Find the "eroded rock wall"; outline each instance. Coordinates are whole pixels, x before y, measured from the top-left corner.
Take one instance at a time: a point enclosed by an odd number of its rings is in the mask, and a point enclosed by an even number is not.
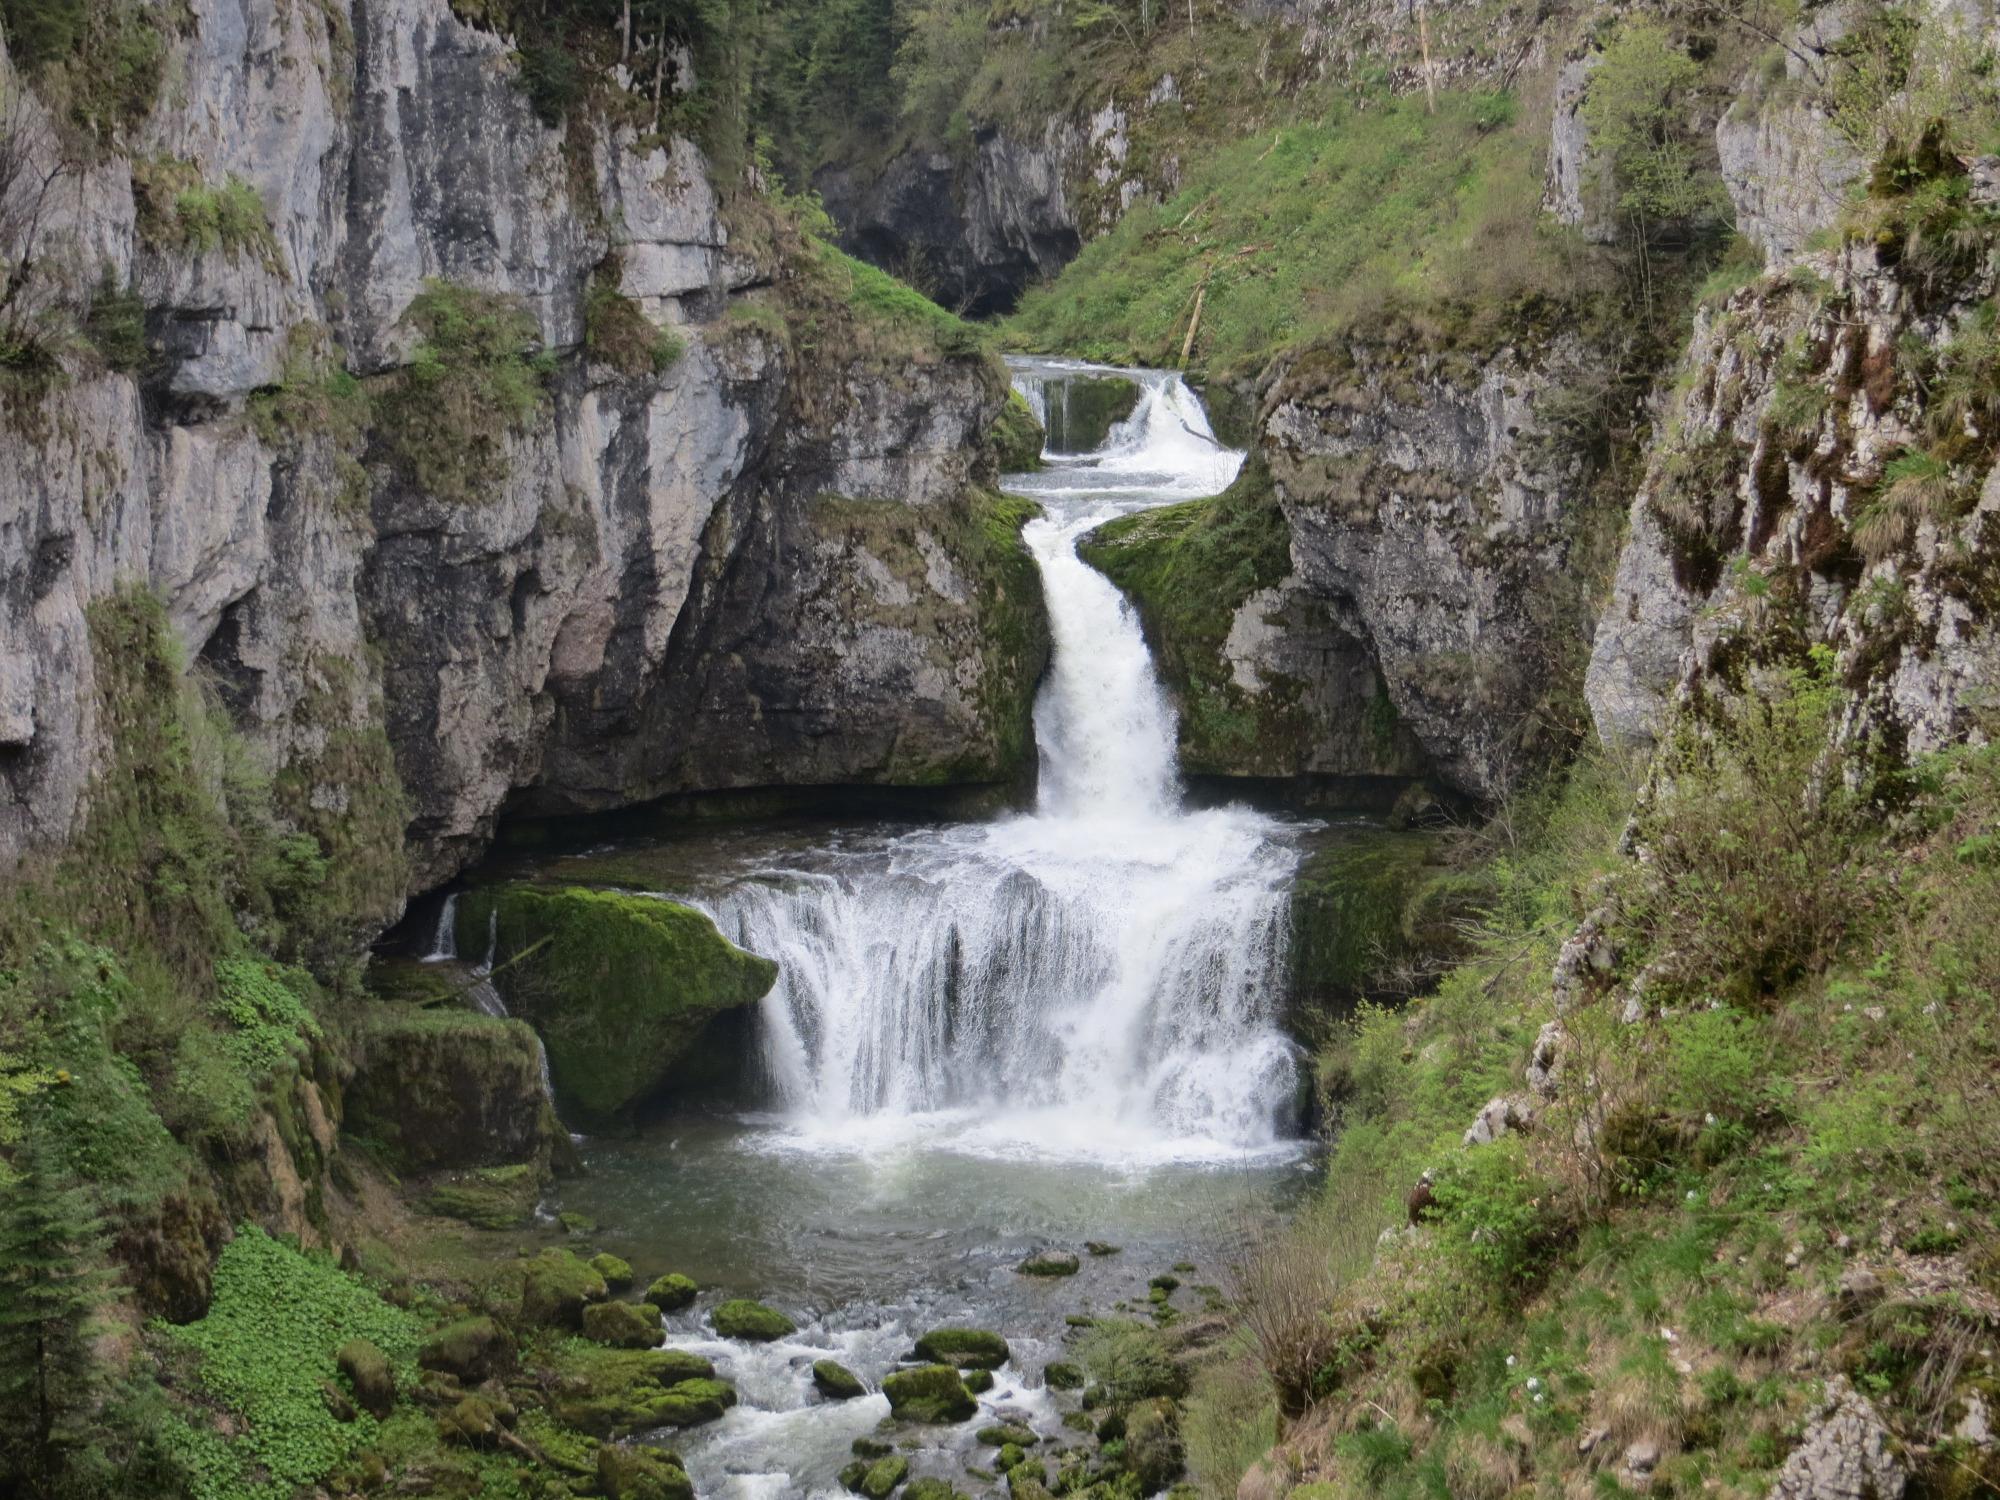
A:
[[[364,0],[311,7],[270,0],[194,0],[169,64],[175,83],[118,150],[79,153],[42,111],[30,143],[56,182],[38,226],[37,294],[82,303],[103,275],[144,302],[150,358],[132,374],[89,364],[9,403],[0,471],[0,855],[11,863],[74,832],[111,728],[98,722],[87,617],[94,604],[125,586],[155,590],[224,704],[319,819],[338,824],[359,789],[402,788],[413,889],[443,880],[477,854],[507,799],[528,789],[551,806],[609,807],[659,791],[749,784],[1018,777],[1039,645],[1032,635],[990,655],[986,612],[1034,608],[1011,574],[1003,591],[973,587],[991,553],[972,494],[982,435],[1006,396],[1000,372],[971,353],[829,361],[796,349],[770,287],[799,272],[771,237],[732,226],[691,143],[543,126],[516,85],[508,41],[463,24],[443,0]],[[538,410],[505,437],[503,477],[452,500],[416,484],[375,418],[358,431],[282,400],[355,375],[367,390],[392,384],[420,340],[410,303],[436,280],[519,301],[554,360]],[[217,188],[235,178],[256,190],[270,233],[220,244],[178,243],[141,222],[147,174],[165,161]],[[682,346],[665,369],[633,375],[597,359],[584,343],[586,287],[615,270],[618,290]],[[827,543],[816,518],[824,493],[918,516],[910,545],[874,535]],[[756,732],[742,754],[694,741],[735,727]]]

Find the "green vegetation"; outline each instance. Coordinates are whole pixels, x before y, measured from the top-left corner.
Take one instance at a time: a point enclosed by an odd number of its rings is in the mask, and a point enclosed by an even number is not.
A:
[[[344,512],[357,518],[366,515],[370,493],[369,477],[361,462],[373,416],[373,406],[368,388],[346,368],[325,329],[304,323],[291,331],[278,384],[255,392],[247,403],[247,415],[260,438],[268,445],[300,452],[323,440],[332,453],[334,487],[328,498]]]
[[[0,0],[0,22],[4,24],[11,59],[34,83],[38,92],[93,151],[104,149],[136,128],[151,110],[163,82],[168,32],[179,7],[140,0]]]
[[[611,891],[514,885],[469,892],[458,905],[460,940],[468,952],[485,943],[490,921],[496,936],[496,977],[514,1014],[534,1024],[546,1043],[554,1082],[567,1108],[592,1121],[613,1119],[645,1099],[718,1012],[759,1000],[775,980],[776,965],[727,943],[705,915],[669,901]]]
[[[1695,100],[1702,82],[1702,67],[1658,21],[1639,17],[1622,23],[1591,74],[1583,111],[1595,159],[1634,243],[1644,249],[1669,236],[1685,237],[1718,229],[1726,220],[1729,205],[1713,160],[1713,141],[1693,124]]]
[[[599,268],[592,276],[584,301],[585,345],[590,354],[629,378],[663,375],[680,359],[684,345],[676,333],[653,324],[635,301],[618,291],[618,266],[613,262]]]
[[[284,262],[261,197],[252,185],[233,175],[217,187],[204,181],[197,164],[174,158],[136,159],[131,168],[139,234],[155,248],[195,254],[221,253],[233,260],[251,256],[279,275],[284,272]]]
[[[717,1305],[711,1312],[711,1323],[720,1337],[760,1342],[768,1342],[789,1336],[797,1331],[796,1324],[781,1312],[750,1299],[732,1299]]]
[[[554,369],[553,356],[541,348],[534,317],[511,298],[432,279],[410,305],[406,318],[422,338],[389,388],[377,398],[377,409],[388,445],[417,489],[448,504],[480,504],[505,480],[510,468],[509,437],[525,430],[545,400],[545,382]]]
[[[351,1339],[367,1339],[387,1356],[400,1384],[412,1383],[423,1325],[331,1266],[246,1225],[223,1252],[215,1268],[215,1299],[206,1317],[184,1327],[162,1326],[155,1334],[169,1346],[194,1353],[196,1389],[243,1424],[231,1435],[183,1421],[173,1438],[193,1474],[196,1500],[244,1500],[253,1496],[284,1496],[314,1483],[375,1435],[375,1422],[366,1413],[345,1424],[333,1416],[319,1386],[337,1377],[336,1351]]]
[[[1504,94],[1455,92],[1440,95],[1435,116],[1417,98],[1357,99],[1330,105],[1325,118],[1222,145],[1189,166],[1180,191],[1165,204],[1136,204],[1111,232],[1088,244],[1056,283],[1028,293],[1007,326],[1010,343],[1121,362],[1177,365],[1192,330],[1192,366],[1211,372],[1255,372],[1283,343],[1330,333],[1385,308],[1413,308],[1475,338],[1506,322],[1511,310],[1534,297],[1566,298],[1578,292],[1580,251],[1541,218],[1536,134]]]
[[[1290,534],[1265,467],[1254,459],[1231,487],[1218,496],[1150,510],[1106,523],[1083,539],[1078,554],[1117,584],[1139,609],[1162,672],[1178,699],[1181,764],[1189,772],[1292,774],[1297,769],[1313,729],[1298,706],[1296,689],[1273,683],[1262,693],[1250,693],[1238,685],[1224,648],[1239,608],[1254,594],[1280,582],[1291,572]]]

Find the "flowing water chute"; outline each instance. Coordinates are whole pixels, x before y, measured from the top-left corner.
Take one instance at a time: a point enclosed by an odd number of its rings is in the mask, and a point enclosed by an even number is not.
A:
[[[1221,491],[1243,460],[1216,440],[1198,398],[1176,374],[1122,371],[1141,388],[1133,410],[1092,454],[1051,456],[1043,471],[1007,481],[1043,506],[1023,534],[1041,572],[1055,649],[1034,710],[1041,771],[1035,811],[992,823],[923,829],[758,872],[700,900],[731,939],[778,962],[781,976],[760,1012],[763,1064],[793,1145],[853,1149],[905,1142],[971,1151],[1118,1159],[1225,1159],[1278,1146],[1287,1135],[1297,1079],[1294,1050],[1277,1023],[1285,987],[1288,892],[1298,855],[1285,824],[1239,808],[1190,811],[1182,807],[1173,706],[1159,684],[1133,605],[1074,551],[1084,533],[1121,514]],[[1017,367],[1017,384],[1033,408],[1047,413],[1074,366],[1034,361]]]

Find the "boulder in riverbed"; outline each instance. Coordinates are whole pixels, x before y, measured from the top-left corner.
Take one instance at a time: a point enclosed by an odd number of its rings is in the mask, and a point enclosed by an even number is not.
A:
[[[584,1309],[587,1304],[602,1301],[609,1293],[602,1276],[568,1250],[547,1250],[524,1265],[521,1304],[521,1321],[528,1325],[581,1329]]]
[[[716,1306],[711,1314],[711,1323],[720,1337],[756,1342],[771,1342],[797,1332],[795,1323],[783,1313],[751,1299],[732,1299]]]
[[[649,1307],[623,1302],[605,1302],[588,1305],[583,1309],[582,1322],[584,1336],[595,1342],[619,1348],[642,1349],[654,1347],[661,1342],[662,1332],[657,1312]]]
[[[1051,1278],[1075,1275],[1080,1268],[1080,1258],[1072,1252],[1045,1249],[1030,1256],[1016,1267],[1018,1273],[1030,1276]]]
[[[844,1400],[856,1398],[866,1393],[865,1385],[846,1367],[834,1360],[819,1360],[812,1365],[812,1376],[814,1385],[821,1395],[831,1400]]]
[[[658,1278],[649,1287],[644,1295],[644,1300],[664,1312],[678,1311],[692,1304],[698,1293],[698,1286],[690,1277],[677,1273],[669,1273]]]
[[[988,1330],[966,1327],[944,1327],[930,1331],[918,1339],[915,1348],[917,1357],[930,1363],[949,1364],[959,1368],[997,1369],[1008,1360],[1010,1352],[1006,1339]]]
[[[977,1413],[977,1404],[956,1370],[948,1365],[931,1365],[892,1373],[884,1380],[882,1389],[890,1402],[892,1414],[900,1419],[938,1425],[966,1421]]]

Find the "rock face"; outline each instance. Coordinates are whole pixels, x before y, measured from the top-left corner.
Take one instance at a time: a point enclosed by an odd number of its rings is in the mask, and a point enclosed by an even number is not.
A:
[[[898,154],[877,172],[837,166],[815,174],[813,184],[842,231],[842,247],[876,265],[904,274],[944,304],[976,317],[1009,311],[1027,286],[1056,274],[1082,246],[1078,220],[1064,178],[1087,144],[1083,133],[1066,122],[1051,119],[1039,140],[1028,140],[994,127],[977,133],[968,166],[947,151],[914,148]]]
[[[1310,349],[1281,361],[1268,382],[1258,441],[1291,532],[1294,587],[1322,601],[1355,647],[1351,673],[1378,672],[1396,733],[1408,736],[1437,776],[1465,795],[1486,801],[1503,795],[1535,755],[1535,705],[1560,677],[1574,640],[1587,626],[1589,603],[1575,565],[1599,521],[1588,501],[1580,456],[1566,452],[1554,411],[1567,392],[1587,387],[1600,372],[1582,343],[1560,332],[1482,354],[1432,354],[1417,340],[1385,339]]]
[[[1889,466],[1928,443],[1910,349],[1924,345],[1963,360],[1978,334],[1973,310],[1993,289],[1991,270],[1976,269],[1957,285],[1926,295],[1872,245],[1808,257],[1794,274],[1768,279],[1699,316],[1675,402],[1636,499],[1610,602],[1599,623],[1585,688],[1599,734],[1609,744],[1642,749],[1656,742],[1674,694],[1818,644],[1835,650],[1838,676],[1859,695],[1845,730],[1849,741],[1898,757],[1936,750],[1978,732],[1979,709],[2000,679],[2000,647],[1984,599],[2000,513],[2000,485],[1989,444],[1971,442],[1940,495],[1895,488]]]
[[[409,870],[384,875],[365,915],[375,925],[477,855],[511,798],[554,809],[616,806],[667,791],[773,784],[1018,779],[1032,763],[1027,704],[1045,645],[1015,617],[1038,612],[974,496],[982,436],[1007,396],[999,370],[975,354],[877,349],[843,336],[844,361],[795,355],[778,305],[802,272],[798,254],[730,225],[691,144],[542,126],[514,82],[508,41],[462,23],[444,0],[354,0],[301,8],[274,0],[201,0],[172,42],[174,88],[155,105],[133,154],[66,167],[43,227],[36,294],[81,304],[105,271],[143,300],[153,356],[137,376],[87,365],[5,417],[11,461],[0,471],[0,861],[71,834],[107,734],[96,718],[89,611],[120,586],[156,591],[185,646],[328,848],[407,827]],[[526,312],[548,356],[531,411],[515,424],[484,412],[494,464],[464,498],[447,499],[414,479],[384,405],[424,335],[409,310],[428,283],[494,294]],[[270,236],[204,248],[150,238],[135,202],[134,164],[177,160],[211,186],[240,177],[264,204]],[[593,279],[679,343],[680,355],[635,373],[585,342],[584,300]],[[820,508],[829,493],[878,508],[866,529]],[[988,653],[987,612],[1007,612],[1005,659]],[[743,731],[732,754],[712,746],[723,728]],[[34,139],[53,166],[53,127]]]
[[[1787,1459],[1770,1489],[1766,1500],[1901,1500],[1908,1476],[1894,1450],[1894,1439],[1872,1403],[1853,1389],[1843,1377],[1830,1381],[1825,1406]]]

